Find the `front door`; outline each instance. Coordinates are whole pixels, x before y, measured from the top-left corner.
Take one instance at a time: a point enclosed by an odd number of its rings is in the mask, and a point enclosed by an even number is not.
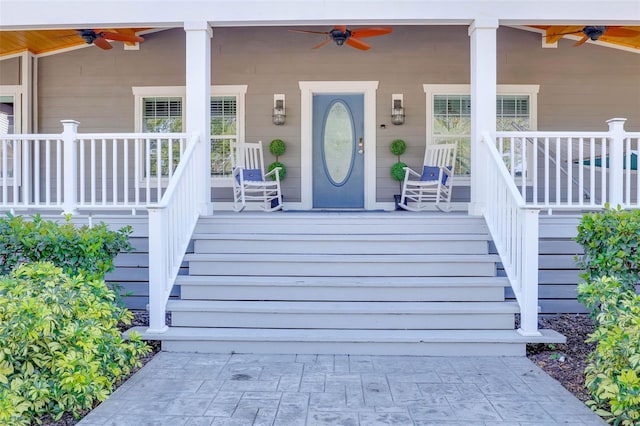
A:
[[[313,208],[339,208],[360,209],[364,208],[364,94],[314,94],[313,99],[313,137],[312,141],[313,149]]]

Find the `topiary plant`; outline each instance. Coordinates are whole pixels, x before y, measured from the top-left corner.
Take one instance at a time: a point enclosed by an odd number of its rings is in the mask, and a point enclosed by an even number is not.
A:
[[[400,139],[396,139],[391,142],[390,147],[391,153],[397,156],[398,161],[394,164],[391,167],[390,173],[392,178],[400,183],[404,180],[405,174],[404,168],[407,167],[406,163],[400,161],[400,156],[405,153],[406,149],[406,144],[404,140]],[[402,188],[402,184],[400,184],[400,192]]]
[[[270,153],[276,157],[276,161],[272,163],[268,166],[268,173],[278,167],[280,168],[279,175],[280,180],[283,180],[286,176],[286,168],[283,163],[279,162],[279,157],[285,153],[286,149],[286,145],[284,141],[280,139],[275,139],[270,142],[269,147]],[[275,175],[272,175],[270,179],[275,180]]]

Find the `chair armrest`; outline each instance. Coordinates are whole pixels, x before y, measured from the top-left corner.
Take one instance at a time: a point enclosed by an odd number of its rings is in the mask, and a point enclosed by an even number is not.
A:
[[[419,178],[421,177],[421,174],[408,167],[404,167],[405,173],[405,180],[409,178],[411,175],[415,176]]]
[[[270,176],[275,174],[278,181],[279,179],[280,181],[280,176],[279,176],[281,168],[282,167],[275,167],[274,169],[264,175],[265,177],[265,179]]]

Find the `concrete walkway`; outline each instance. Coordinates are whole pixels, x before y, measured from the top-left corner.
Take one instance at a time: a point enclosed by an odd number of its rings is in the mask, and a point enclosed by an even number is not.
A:
[[[151,425],[441,425],[605,425],[603,421],[553,379],[524,357],[465,357],[453,358],[398,356],[293,355],[250,355],[167,353],[159,354],[78,424],[85,426],[96,425],[132,426]]]

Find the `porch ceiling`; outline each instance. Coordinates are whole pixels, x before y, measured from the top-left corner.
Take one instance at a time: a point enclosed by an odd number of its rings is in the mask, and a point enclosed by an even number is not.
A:
[[[6,56],[27,51],[37,55],[58,51],[80,46],[85,45],[85,41],[81,38],[76,29],[56,29],[54,30],[7,30],[0,31],[0,57]],[[148,29],[146,28],[119,28],[115,29],[105,28],[100,28],[95,31],[103,31],[114,32],[128,35],[132,35]]]
[[[636,26],[613,26],[604,28],[615,30],[608,34],[607,30],[598,38],[597,42],[601,42],[633,49],[640,52],[640,27]],[[545,40],[547,44],[552,44],[565,37],[571,37],[575,39],[580,39],[585,35],[582,31],[585,26],[540,26],[536,25],[531,27],[539,29],[544,31]]]
[[[0,58],[27,51],[37,55],[51,53],[85,45],[84,41],[78,34],[77,29],[66,29],[44,30],[0,30]],[[603,35],[599,37],[598,42],[604,42],[606,46],[619,46],[640,52],[640,26],[618,26],[613,28],[624,30],[629,33],[635,32],[635,36],[622,37],[613,35],[608,35],[606,31]],[[546,43],[552,44],[564,37],[572,37],[577,40],[582,37],[582,30],[585,26],[543,26],[537,25],[528,27],[543,31]],[[100,28],[99,31],[108,31],[131,35],[149,31],[149,28]],[[524,29],[527,27],[519,27]]]

